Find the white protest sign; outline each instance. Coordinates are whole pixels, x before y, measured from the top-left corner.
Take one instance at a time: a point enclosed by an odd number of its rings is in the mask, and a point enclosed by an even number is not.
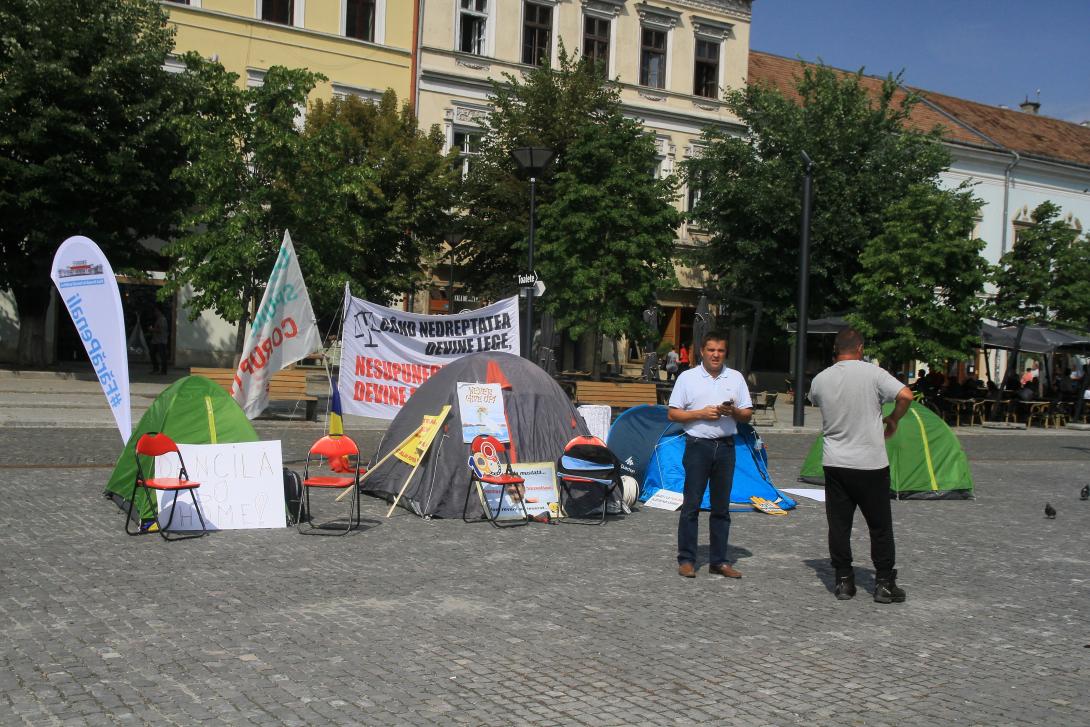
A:
[[[280,440],[255,442],[223,444],[179,444],[178,447],[185,462],[189,479],[201,483],[195,491],[208,530],[267,528],[286,528],[286,517]],[[157,492],[160,522],[165,524],[170,517],[171,506],[178,507],[170,530],[188,530],[201,529],[189,492],[179,492],[176,506],[174,502],[175,492]],[[157,477],[178,477],[178,457],[171,454],[156,458],[155,471]]]
[[[651,496],[644,504],[647,507],[671,511],[675,511],[681,507],[683,503],[683,494],[665,489],[660,489]]]
[[[559,516],[558,495],[554,462],[513,463],[512,469],[516,474],[524,478],[526,512],[531,517],[545,513],[554,518]],[[498,519],[519,519],[523,517],[522,507],[512,499],[509,492],[497,485],[486,485],[482,487],[486,500],[486,506],[490,512],[494,512],[503,489],[503,494]]]
[[[274,373],[321,348],[321,342],[312,307],[289,233],[285,230],[283,241],[259,307],[252,323],[231,389],[232,395],[250,419],[257,417],[268,405],[269,381]]]
[[[111,266],[99,247],[87,237],[74,236],[65,240],[55,253],[51,276],[83,342],[96,375],[102,387],[123,440],[127,442],[132,432],[127,347],[124,318],[117,281]]]
[[[430,316],[392,309],[346,295],[343,334],[338,385],[344,413],[392,420],[416,389],[449,362],[468,354],[486,351],[501,351],[520,355],[520,334],[517,297],[512,297],[486,307],[453,315]]]

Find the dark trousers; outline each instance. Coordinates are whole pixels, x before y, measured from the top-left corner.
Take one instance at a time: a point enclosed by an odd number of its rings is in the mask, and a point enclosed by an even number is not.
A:
[[[877,470],[863,470],[835,467],[824,467],[826,508],[829,547],[832,565],[838,577],[852,573],[852,556],[850,540],[856,506],[861,511],[869,529],[872,559],[878,578],[888,577],[895,565],[895,549],[890,497],[890,471],[888,466]]]
[[[165,343],[152,343],[150,346],[150,353],[153,373],[166,373],[168,364],[168,355],[167,350],[169,346]]]
[[[706,487],[710,489],[710,565],[718,565],[727,562],[727,548],[730,524],[729,504],[735,463],[735,451],[733,438],[717,439],[699,439],[686,436],[686,444],[683,459],[685,478],[683,501],[678,524],[678,563],[696,563],[700,507]]]

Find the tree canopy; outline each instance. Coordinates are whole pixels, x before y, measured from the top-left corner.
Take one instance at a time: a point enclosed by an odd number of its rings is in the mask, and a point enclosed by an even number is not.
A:
[[[378,103],[368,103],[356,97],[315,102],[308,115],[304,138],[315,150],[307,155],[297,192],[307,200],[295,225],[306,244],[304,260],[310,269],[321,272],[321,280],[315,280],[312,294],[325,310],[340,305],[344,282],[351,281],[355,295],[384,303],[399,294],[419,288],[423,282],[421,264],[433,259],[451,223],[451,211],[460,180],[448,156],[443,154],[444,138],[437,126],[423,133],[409,105],[399,106],[395,92],[389,89]]]
[[[44,316],[50,297],[49,267],[57,246],[70,235],[83,234],[97,241],[118,271],[148,269],[155,255],[137,241],[148,236],[168,236],[187,199],[174,188],[169,175],[183,160],[182,148],[171,122],[178,97],[176,79],[162,67],[174,43],[163,8],[153,0],[7,0],[0,4],[0,286],[13,292],[20,318],[19,362],[38,365],[45,363]]]
[[[655,291],[673,284],[672,254],[679,217],[671,204],[677,188],[673,179],[655,179],[656,154],[652,138],[621,112],[618,89],[603,79],[598,69],[561,50],[557,67],[536,67],[521,80],[509,75],[494,85],[492,103],[478,157],[474,157],[465,187],[466,235],[462,255],[477,273],[468,286],[488,298],[514,293],[514,275],[526,267],[529,202],[527,184],[509,153],[520,146],[544,146],[554,151],[554,160],[537,178],[538,234],[536,238],[535,267],[548,286],[542,304],[572,340],[587,332],[639,337],[644,331],[640,313],[654,301]]]
[[[1002,256],[994,273],[996,295],[988,314],[999,321],[1035,324],[1061,323],[1085,328],[1090,322],[1090,241],[1078,239],[1078,232],[1060,218],[1060,208],[1052,202],[1044,202],[1032,212],[1030,225],[1019,229],[1011,249]]]
[[[861,271],[854,276],[852,302],[855,313],[848,318],[867,337],[868,350],[890,366],[906,361],[920,360],[936,365],[948,359],[965,359],[973,347],[979,345],[981,311],[988,266],[981,255],[985,242],[972,236],[981,204],[968,189],[944,190],[928,184],[913,185],[904,198],[889,205],[881,233],[866,244],[860,258]]]
[[[824,66],[806,66],[796,85],[797,101],[759,83],[726,94],[727,106],[749,129],[743,138],[728,130],[710,130],[705,134],[703,155],[686,163],[688,180],[703,191],[692,217],[712,235],[707,245],[697,248],[694,257],[717,282],[721,296],[759,300],[780,327],[795,319],[803,164],[799,153],[806,151],[814,161],[810,272],[810,314],[816,316],[848,310],[853,300],[853,280],[862,269],[862,254],[868,242],[883,233],[887,209],[920,183],[935,186],[939,172],[948,166],[949,156],[939,142],[938,132],[918,133],[905,125],[916,98],[899,92],[900,77],[887,76],[875,93],[869,90],[861,73],[846,74]]]
[[[237,84],[238,76],[192,52],[184,55],[187,107],[175,120],[190,162],[176,171],[176,179],[192,194],[193,204],[188,208],[182,231],[165,249],[172,262],[164,292],[170,294],[189,284],[193,292],[186,304],[191,319],[210,308],[227,321],[240,324],[235,349],[240,352],[246,321],[277,255],[284,229],[292,226],[298,209],[299,191],[296,186],[306,151],[298,121],[309,92],[321,76],[304,70],[273,66],[266,74],[261,85],[242,89]]]

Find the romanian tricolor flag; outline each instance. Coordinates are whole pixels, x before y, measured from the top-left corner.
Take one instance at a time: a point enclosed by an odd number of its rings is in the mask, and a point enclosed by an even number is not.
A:
[[[343,417],[340,395],[338,389],[336,380],[333,380],[329,417],[329,429],[328,433],[331,435],[344,435],[342,415]]]

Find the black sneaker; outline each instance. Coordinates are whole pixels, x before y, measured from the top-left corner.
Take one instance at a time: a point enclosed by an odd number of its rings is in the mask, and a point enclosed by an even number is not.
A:
[[[874,602],[885,604],[894,603],[903,603],[906,599],[906,592],[896,584],[896,579],[897,571],[894,569],[888,577],[883,576],[876,579],[876,584],[874,594]]]
[[[837,600],[851,600],[856,594],[856,587],[854,579],[854,574],[843,576],[837,576],[834,594]]]

